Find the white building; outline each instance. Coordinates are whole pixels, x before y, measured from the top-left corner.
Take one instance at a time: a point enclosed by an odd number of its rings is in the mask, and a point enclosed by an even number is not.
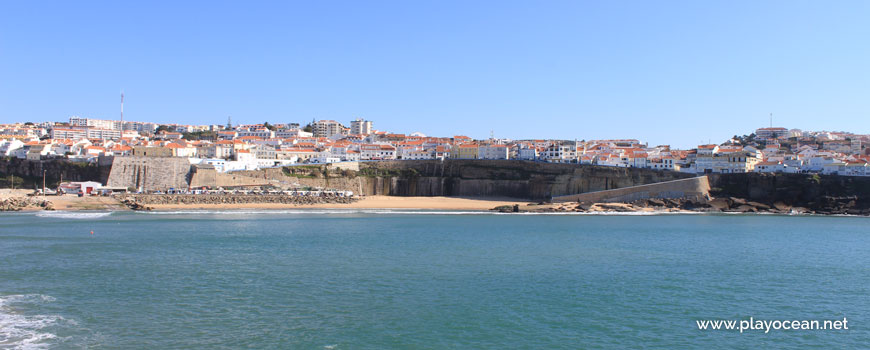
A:
[[[366,145],[360,145],[360,160],[379,160],[396,159],[396,148],[391,145],[383,144],[370,144]]]
[[[243,130],[238,131],[238,137],[252,136],[256,137],[265,138],[272,138],[276,136],[276,133],[266,128],[257,128],[259,129]]]
[[[403,152],[402,159],[411,160],[424,160],[435,159],[435,156],[433,150],[415,150]]]
[[[17,139],[10,139],[8,140],[0,140],[0,156],[13,156],[15,150],[22,149],[25,143]]]
[[[304,131],[298,128],[287,128],[281,129],[275,132],[275,137],[280,138],[309,138],[313,137],[313,133]]]
[[[69,122],[70,126],[91,127],[101,129],[121,130],[121,122],[112,120],[105,120],[89,118],[82,118],[75,116],[69,117]]]
[[[756,138],[764,140],[772,139],[776,139],[782,137],[788,137],[789,133],[788,129],[780,127],[771,127],[767,128],[760,128],[756,130]]]
[[[480,146],[478,153],[479,159],[505,160],[509,158],[509,149],[507,145],[493,144],[494,145]]]
[[[314,137],[329,137],[338,134],[342,134],[344,127],[339,123],[333,120],[322,120],[315,122],[312,126]]]
[[[351,121],[350,128],[350,134],[359,135],[368,135],[372,133],[372,129],[373,125],[372,121],[364,120],[358,117],[358,119]]]
[[[517,159],[524,160],[535,160],[539,157],[538,151],[536,148],[532,147],[527,147],[523,148],[519,148],[517,152]]]
[[[120,139],[122,131],[114,129],[106,129],[91,127],[76,127],[74,128],[52,128],[50,136],[53,139],[78,139],[82,138],[93,139],[101,139],[105,140],[110,139]]]

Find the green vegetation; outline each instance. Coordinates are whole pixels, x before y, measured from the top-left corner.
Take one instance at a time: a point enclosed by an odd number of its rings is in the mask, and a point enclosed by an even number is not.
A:
[[[375,168],[367,168],[359,170],[359,176],[368,177],[417,177],[421,175],[417,170],[413,168],[403,169],[395,169],[387,168],[389,169]]]
[[[25,179],[21,177],[12,175],[12,176],[5,174],[0,173],[0,184],[2,184],[4,188],[29,188],[25,186]]]
[[[272,125],[268,122],[264,122],[263,124],[265,128],[272,131],[276,131],[277,128],[273,125]]]
[[[286,176],[290,177],[303,178],[314,178],[318,177],[315,174],[319,173],[319,166],[296,166],[294,167],[282,167],[282,173]]]
[[[176,128],[173,126],[161,125],[156,129],[155,133],[160,133],[161,131],[174,132],[176,131]]]
[[[217,140],[217,133],[213,131],[198,131],[196,132],[189,132],[183,133],[182,138],[186,140]]]
[[[755,133],[752,133],[748,135],[739,136],[735,135],[734,134],[733,139],[737,140],[737,144],[741,146],[747,146],[752,145],[756,143],[756,137]]]

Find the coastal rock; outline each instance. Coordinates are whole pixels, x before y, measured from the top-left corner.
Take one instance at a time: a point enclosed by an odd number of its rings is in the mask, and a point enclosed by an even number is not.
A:
[[[147,205],[176,204],[196,205],[201,204],[281,204],[298,205],[327,204],[331,203],[346,204],[356,202],[360,198],[328,195],[318,196],[296,196],[280,194],[204,194],[200,195],[184,194],[151,194],[149,195],[123,195],[118,197],[122,203],[134,210],[149,210],[152,208]]]
[[[737,212],[747,213],[750,212],[757,212],[758,210],[756,207],[744,204],[744,205],[737,206],[739,207],[733,209],[732,211]]]
[[[773,204],[774,205],[772,206],[778,210],[785,212],[788,212],[792,210],[792,206],[788,205],[781,201],[778,201]]]
[[[771,209],[771,206],[768,205],[763,203],[752,201],[748,202],[746,204],[754,207],[760,210],[767,210]]]
[[[733,197],[731,197],[729,198],[730,202],[730,207],[733,208],[739,207],[739,206],[748,204],[747,203],[747,201],[745,199]]]
[[[44,210],[54,210],[53,205],[50,201],[39,198],[31,197],[11,197],[1,200],[0,201],[0,211],[19,211],[25,209],[36,208],[40,208]]]
[[[732,201],[727,198],[715,198],[711,200],[708,203],[710,207],[716,210],[723,211],[729,209],[731,206]]]
[[[809,212],[811,211],[807,208],[803,207],[792,207],[791,210],[792,213],[800,214]]]
[[[592,207],[592,211],[613,212],[632,212],[637,211],[632,205],[623,203],[597,203]]]
[[[589,211],[593,207],[595,203],[593,203],[583,202],[578,205],[577,208],[583,211]]]

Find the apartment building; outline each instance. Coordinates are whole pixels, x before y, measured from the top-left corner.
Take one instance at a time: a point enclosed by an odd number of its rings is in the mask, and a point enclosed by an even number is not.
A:
[[[350,134],[357,135],[367,135],[371,134],[373,130],[372,128],[373,124],[372,121],[366,120],[359,118],[350,122]]]
[[[340,134],[344,134],[345,127],[338,122],[333,120],[319,120],[321,121],[314,122],[312,126],[312,130],[315,137],[330,137],[334,135]]]

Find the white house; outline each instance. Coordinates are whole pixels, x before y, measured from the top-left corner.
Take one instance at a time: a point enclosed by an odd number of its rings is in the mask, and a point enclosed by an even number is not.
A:
[[[536,148],[532,147],[527,147],[523,148],[519,148],[517,152],[517,159],[522,160],[535,160],[539,157],[538,151]]]
[[[0,140],[0,156],[14,156],[13,152],[18,149],[22,149],[25,143],[17,139],[10,139],[8,140]]]
[[[504,160],[509,159],[509,149],[507,145],[495,144],[484,146],[479,147],[479,158],[481,159]]]

